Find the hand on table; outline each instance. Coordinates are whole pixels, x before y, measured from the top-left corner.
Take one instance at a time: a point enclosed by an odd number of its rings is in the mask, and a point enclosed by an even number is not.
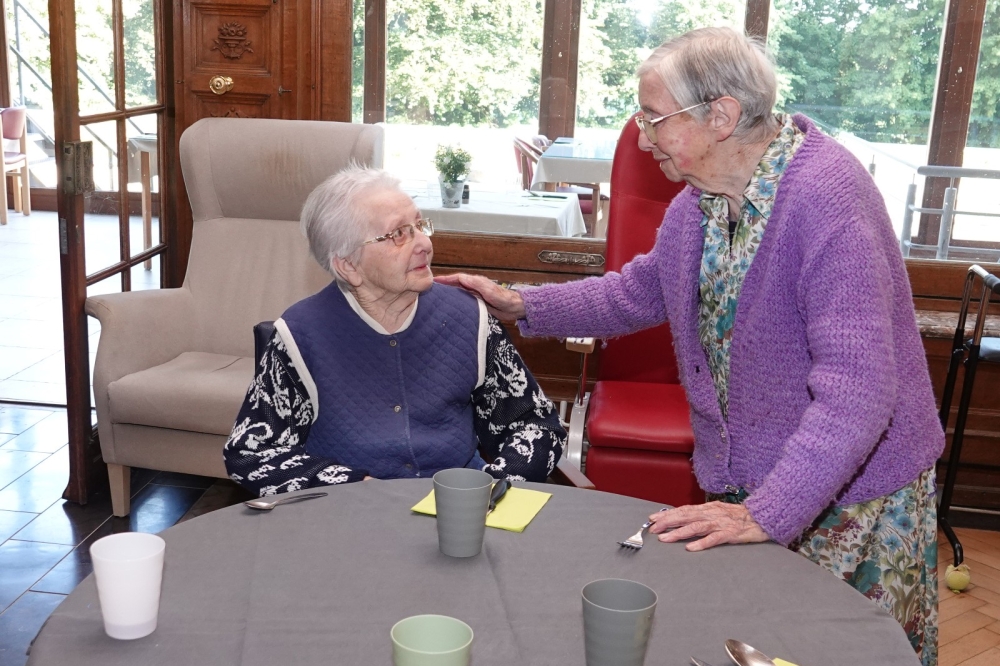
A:
[[[446,285],[460,287],[472,293],[480,298],[487,304],[489,312],[502,321],[512,321],[524,318],[525,312],[523,300],[520,294],[515,291],[501,287],[486,277],[461,273],[435,277],[435,281]]]
[[[649,519],[654,522],[648,531],[653,534],[660,534],[659,540],[663,542],[675,542],[696,537],[703,537],[686,545],[686,550],[694,552],[728,543],[756,543],[769,541],[770,537],[756,522],[743,505],[718,502],[711,502],[705,504],[683,506],[651,515]],[[674,531],[664,533],[668,528]]]

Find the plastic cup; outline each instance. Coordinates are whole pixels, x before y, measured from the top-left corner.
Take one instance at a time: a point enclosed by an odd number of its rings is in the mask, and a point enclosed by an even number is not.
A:
[[[641,666],[644,661],[653,617],[657,601],[657,595],[652,589],[640,583],[622,579],[601,579],[588,584],[582,589],[586,664],[590,666]]]
[[[493,478],[485,472],[466,468],[456,468],[439,471],[433,478],[440,552],[453,557],[473,557],[481,552],[485,531],[485,524]]]
[[[159,536],[143,533],[120,533],[101,538],[92,545],[90,550],[96,579],[100,604],[106,632],[112,638],[126,640],[141,638],[150,634],[156,629],[164,558],[165,542]]]
[[[392,627],[391,634],[393,645],[393,662],[395,666],[466,666],[470,663],[471,645],[474,633],[469,625],[457,619],[440,615],[418,615],[399,621]]]

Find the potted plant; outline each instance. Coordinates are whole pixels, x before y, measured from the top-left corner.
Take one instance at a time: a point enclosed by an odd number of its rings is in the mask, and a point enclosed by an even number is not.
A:
[[[469,166],[473,157],[468,152],[460,148],[439,145],[435,155],[435,164],[439,177],[443,208],[456,208],[460,206],[464,183],[469,173]]]

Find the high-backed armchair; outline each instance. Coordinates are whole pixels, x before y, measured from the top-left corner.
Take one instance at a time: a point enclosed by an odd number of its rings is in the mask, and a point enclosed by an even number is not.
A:
[[[129,469],[133,466],[225,478],[222,451],[254,372],[253,326],[262,320],[277,319],[289,305],[321,289],[332,279],[310,256],[298,222],[305,198],[318,184],[353,161],[374,166],[382,166],[383,130],[377,125],[257,119],[202,119],[187,129],[180,140],[180,159],[195,224],[186,276],[182,288],[103,295],[87,299],[86,312],[102,322],[93,380],[102,453],[109,470],[114,515],[123,516],[129,513]]]
[[[569,459],[580,459],[573,446],[582,443],[582,421],[585,416],[589,445],[585,472],[597,489],[673,505],[702,503],[705,497],[693,474],[691,460],[694,440],[685,393],[680,383],[669,325],[662,325],[607,341],[602,350],[597,384],[589,398],[589,415],[586,404],[577,404],[571,424]],[[613,162],[605,271],[618,271],[636,255],[651,250],[667,207],[684,185],[667,181],[650,153],[642,152],[637,145],[639,128],[630,118],[620,135]]]

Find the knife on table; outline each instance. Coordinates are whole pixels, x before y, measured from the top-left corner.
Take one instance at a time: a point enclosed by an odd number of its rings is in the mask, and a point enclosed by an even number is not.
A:
[[[503,479],[496,482],[493,487],[490,497],[489,506],[487,516],[495,509],[497,504],[505,495],[507,491],[511,486],[511,482],[507,479]]]

